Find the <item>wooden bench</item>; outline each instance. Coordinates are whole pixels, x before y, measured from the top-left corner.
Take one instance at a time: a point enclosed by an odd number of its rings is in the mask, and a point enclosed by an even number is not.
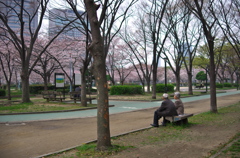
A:
[[[196,83],[195,88],[199,88],[199,89],[204,87],[204,85],[202,84],[197,84]]]
[[[165,119],[171,122],[176,124],[177,125],[189,124],[188,123],[188,117],[190,117],[194,115],[192,114],[183,114],[185,115],[173,116],[166,116]]]
[[[54,91],[42,91],[42,97],[47,100],[47,102],[51,101],[55,101],[60,100],[62,102],[64,99],[65,101],[65,98],[62,94],[62,92]]]
[[[81,101],[81,94],[80,93],[82,92],[69,92],[70,98],[71,99],[75,100],[74,101],[75,104],[76,102],[77,101]],[[89,102],[91,104],[92,104],[92,100],[96,99],[97,98],[92,98],[91,95],[91,93],[87,93],[88,95],[87,99],[86,97],[88,103]]]

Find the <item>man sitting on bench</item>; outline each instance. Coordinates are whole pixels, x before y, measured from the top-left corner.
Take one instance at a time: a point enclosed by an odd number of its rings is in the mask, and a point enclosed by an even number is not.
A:
[[[176,116],[178,115],[176,110],[175,105],[172,101],[168,99],[168,94],[164,93],[163,96],[163,101],[161,105],[154,113],[153,124],[149,124],[154,127],[159,127],[159,120],[161,117],[170,116]],[[162,125],[164,126],[166,125],[166,121],[164,118],[163,121]]]
[[[79,86],[75,88],[75,92],[79,92],[79,94],[75,94],[74,97],[80,98],[81,96],[81,86]]]
[[[175,104],[176,109],[179,116],[184,115],[184,106],[180,98],[180,93],[179,92],[175,92],[174,94]]]

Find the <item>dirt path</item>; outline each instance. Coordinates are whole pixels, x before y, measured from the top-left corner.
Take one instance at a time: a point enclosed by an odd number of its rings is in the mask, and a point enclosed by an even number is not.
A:
[[[49,121],[30,122],[25,124],[10,125],[0,124],[0,157],[7,158],[15,158],[16,156],[19,158],[35,157],[41,155],[62,150],[82,144],[96,139],[96,117],[89,117],[91,118],[71,119],[67,120]],[[116,114],[111,115],[110,118],[111,136],[113,136],[144,128],[148,128],[152,122],[153,112],[156,109],[150,108],[152,109]],[[197,114],[202,112],[209,111],[209,98],[204,100],[198,101],[185,104],[185,112]],[[236,103],[240,101],[239,93],[238,95],[234,95],[218,98],[218,108]],[[148,154],[153,153],[152,156],[159,153],[158,151],[162,151],[169,150],[164,148],[160,150],[157,145],[157,148],[145,147],[145,151],[149,151],[147,153],[141,154],[142,149],[141,148],[136,151],[132,151],[133,153],[132,157],[149,157]],[[194,151],[199,156],[207,153],[212,146],[211,144],[205,145],[209,143],[201,144],[197,144],[193,147]],[[225,133],[221,133],[221,131],[215,131],[210,127],[201,130],[211,133],[219,133],[223,141],[225,141],[236,132],[236,128]],[[184,144],[180,142],[176,146],[173,153],[179,153],[178,147],[183,146],[187,148],[192,146],[192,143]],[[205,141],[203,142],[208,142],[206,135],[202,135]],[[200,150],[201,146],[207,147],[204,149]],[[130,155],[124,155],[124,157],[131,157],[131,153]],[[218,144],[218,142],[210,142],[213,144]],[[179,148],[182,154],[183,149]],[[239,128],[237,125],[237,129],[239,132]],[[186,156],[188,152],[187,153],[182,155]],[[154,131],[156,129],[150,129]],[[168,157],[167,155],[162,157]],[[190,155],[189,157],[195,157]]]

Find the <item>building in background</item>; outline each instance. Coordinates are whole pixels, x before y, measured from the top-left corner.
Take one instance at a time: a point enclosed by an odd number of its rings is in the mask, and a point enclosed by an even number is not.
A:
[[[7,24],[16,34],[19,34],[21,29],[20,15],[21,11],[21,0],[1,0],[0,5],[0,13],[3,17],[8,19]],[[30,33],[29,29],[30,30],[33,32],[35,31],[38,25],[38,4],[39,2],[35,0],[24,0],[23,7],[24,8],[23,13],[23,19],[24,25],[22,29],[23,31],[24,29],[24,35],[29,35]],[[0,23],[1,27],[3,27],[3,24],[1,20]]]
[[[67,24],[72,21],[75,21],[69,25],[59,36],[58,39],[63,39],[71,37],[72,38],[80,38],[82,35],[83,26],[79,23],[78,24],[78,20],[74,20],[77,18],[73,10],[67,9],[61,9],[53,8],[55,9],[51,9],[49,15],[49,28],[48,26],[49,32],[49,37],[51,37],[55,35]],[[84,13],[81,11],[79,11],[80,16],[82,14]]]

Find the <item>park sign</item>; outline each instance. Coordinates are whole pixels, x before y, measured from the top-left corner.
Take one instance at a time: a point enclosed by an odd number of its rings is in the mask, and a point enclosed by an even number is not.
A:
[[[81,85],[81,74],[76,74],[75,72],[74,77],[75,85]]]
[[[55,73],[55,87],[58,88],[63,88],[64,86],[65,81],[64,77],[64,73]]]

